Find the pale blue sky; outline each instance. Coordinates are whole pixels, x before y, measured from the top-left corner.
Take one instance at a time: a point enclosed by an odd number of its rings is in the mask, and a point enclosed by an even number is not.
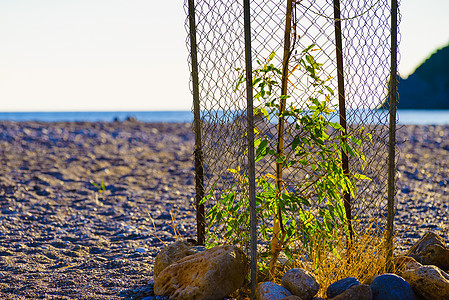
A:
[[[192,98],[188,88],[189,72],[187,63],[186,32],[184,26],[185,15],[182,1],[130,0],[0,0],[0,111],[140,110],[190,110]],[[406,77],[437,48],[447,45],[449,41],[449,0],[429,0],[424,2],[417,0],[402,0],[401,44],[400,49],[401,56],[400,73]]]

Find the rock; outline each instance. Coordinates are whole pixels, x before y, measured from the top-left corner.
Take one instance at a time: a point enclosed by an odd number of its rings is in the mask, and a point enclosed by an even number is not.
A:
[[[339,280],[331,284],[328,288],[326,292],[327,297],[330,298],[336,297],[338,295],[342,293],[351,287],[357,285],[361,284],[360,283],[355,277],[348,277]]]
[[[290,291],[283,287],[272,282],[264,282],[259,284],[256,290],[255,297],[256,295],[256,300],[279,300],[292,295]]]
[[[158,254],[155,259],[154,268],[154,276],[157,277],[161,271],[170,265],[179,260],[194,253],[190,249],[194,246],[190,242],[182,241],[177,241],[162,249]]]
[[[287,296],[287,297],[280,299],[283,300],[302,300],[302,298],[299,298],[301,297],[294,295],[290,295],[292,296]]]
[[[148,249],[143,247],[140,247],[136,249],[136,252],[142,254],[148,251]]]
[[[443,270],[449,270],[449,249],[446,245],[445,241],[440,236],[433,232],[429,231],[408,251],[406,255],[415,259],[420,263],[424,265],[434,265],[438,267]]]
[[[402,188],[401,191],[401,192],[406,194],[411,192],[410,188],[407,186],[406,186]]]
[[[330,300],[372,300],[373,298],[371,287],[369,285],[361,284],[355,284],[357,285],[353,285],[338,295],[332,298],[327,298]]]
[[[199,245],[198,246],[194,246],[189,249],[188,251],[188,255],[192,255],[206,250],[208,249],[203,246]]]
[[[395,273],[401,276],[402,276],[402,273],[406,270],[420,268],[418,267],[423,266],[414,259],[414,258],[406,256],[401,256],[397,257],[394,257],[393,260],[395,267]]]
[[[425,265],[417,268],[405,270],[401,276],[410,284],[414,291],[418,294],[422,296],[426,299],[449,299],[449,275],[437,267],[430,265]]]
[[[300,297],[304,300],[310,300],[318,293],[320,286],[314,277],[308,272],[302,269],[298,268],[294,268],[286,272],[282,278],[281,282],[283,286],[289,290],[292,294]]]
[[[398,275],[388,273],[377,276],[373,281],[371,285],[373,300],[414,300],[415,298],[414,292],[408,282]]]
[[[154,290],[156,295],[169,295],[171,300],[182,299],[221,299],[241,287],[248,272],[248,259],[240,249],[235,246],[227,245],[212,248],[192,255],[191,254],[163,269],[155,279]]]

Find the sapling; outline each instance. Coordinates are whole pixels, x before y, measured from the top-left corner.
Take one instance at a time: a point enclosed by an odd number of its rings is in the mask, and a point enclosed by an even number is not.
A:
[[[256,178],[257,191],[256,196],[258,223],[261,244],[270,244],[270,250],[260,252],[259,266],[261,270],[269,270],[270,277],[274,277],[278,255],[283,251],[288,257],[292,258],[292,244],[300,242],[305,249],[315,247],[318,240],[323,250],[334,251],[334,243],[339,234],[348,235],[348,223],[343,203],[343,193],[349,193],[355,197],[357,180],[370,179],[362,174],[344,174],[342,167],[342,151],[356,158],[362,171],[366,163],[362,150],[362,141],[370,141],[372,137],[361,129],[353,135],[348,135],[338,123],[331,122],[330,118],[335,109],[331,102],[334,92],[328,84],[329,78],[322,80],[319,75],[322,66],[311,54],[314,44],[301,51],[295,71],[303,71],[308,77],[308,96],[300,103],[301,107],[296,107],[292,101],[283,108],[283,101],[292,98],[288,95],[275,96],[274,90],[278,89],[281,72],[272,62],[275,57],[273,52],[253,73],[254,98],[259,102],[255,109],[255,113],[264,115],[268,124],[276,124],[270,117],[286,118],[293,134],[279,152],[279,143],[272,143],[270,137],[260,129],[255,130],[256,164],[266,161],[275,163],[285,171],[291,170],[304,176],[296,176],[294,184],[284,182],[279,176],[268,173]],[[247,250],[250,239],[248,230],[249,226],[249,202],[247,193],[248,179],[246,170],[239,167],[227,170],[234,175],[235,183],[230,187],[219,192],[213,188],[202,202],[215,198],[216,202],[206,215],[211,229],[221,228],[226,230],[222,238],[227,243],[236,244]],[[220,243],[220,238],[212,229],[208,240],[214,244]],[[235,92],[246,79],[242,75],[236,85]],[[268,225],[267,220],[272,220],[272,226]]]

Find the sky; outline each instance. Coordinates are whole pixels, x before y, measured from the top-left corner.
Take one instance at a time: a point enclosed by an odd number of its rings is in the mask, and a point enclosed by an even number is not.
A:
[[[192,97],[189,88],[188,52],[186,44],[185,14],[182,1],[125,0],[0,0],[0,111],[104,111],[191,110]],[[402,0],[400,8],[401,13],[400,34],[401,38],[399,74],[405,78],[437,49],[449,44],[449,0],[429,0],[424,2],[419,0]]]

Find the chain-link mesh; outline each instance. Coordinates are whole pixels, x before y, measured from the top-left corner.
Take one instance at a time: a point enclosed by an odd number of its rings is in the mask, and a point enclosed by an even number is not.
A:
[[[347,133],[357,136],[362,132],[372,134],[372,142],[364,142],[361,147],[366,159],[366,168],[362,171],[359,159],[350,158],[350,173],[361,173],[372,179],[358,181],[358,194],[352,198],[352,216],[361,220],[361,225],[366,225],[372,217],[385,222],[387,201],[389,114],[387,110],[377,110],[387,98],[390,72],[390,0],[340,0],[341,13],[343,68],[346,108]],[[245,70],[245,54],[243,1],[225,1],[195,0],[195,10],[201,120],[202,149],[204,158],[204,188],[206,194],[231,187],[238,179],[231,169],[244,171],[247,167],[246,112],[246,92],[244,83],[235,89]],[[333,91],[338,91],[335,37],[334,6],[331,0],[303,0],[293,2],[291,42],[293,50],[288,63],[289,81],[287,94],[291,96],[286,102],[302,108],[310,95],[310,85],[305,71],[297,66],[303,55],[302,50],[313,44],[315,60],[323,65],[320,76],[330,80],[326,83]],[[252,64],[254,70],[273,53],[276,53],[271,63],[282,70],[287,1],[251,1]],[[269,120],[256,114],[255,124],[258,131],[266,136],[272,149],[278,144],[277,117],[274,113]],[[305,183],[309,169],[292,168],[284,170],[283,179],[286,188],[296,189],[298,182]],[[263,159],[256,164],[256,178],[275,173],[276,163],[268,159]],[[291,142],[298,129],[286,120],[285,143]],[[280,86],[273,86],[273,95],[280,96]],[[338,110],[328,117],[338,122]],[[336,92],[331,102],[338,105],[338,96]],[[265,104],[255,100],[254,106],[259,107]],[[206,203],[206,213],[214,201],[212,197],[212,203]],[[189,4],[186,0],[185,7],[187,13]],[[271,222],[271,220],[259,220],[259,222]]]

